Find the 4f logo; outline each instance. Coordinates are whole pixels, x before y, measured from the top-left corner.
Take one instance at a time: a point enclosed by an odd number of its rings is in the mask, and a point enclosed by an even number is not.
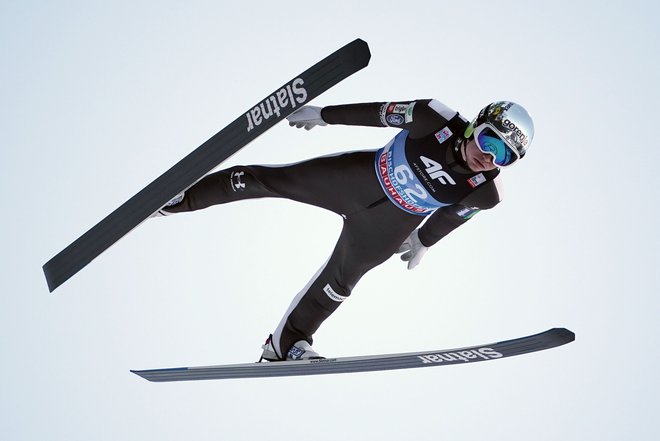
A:
[[[237,172],[235,171],[231,173],[231,177],[230,180],[232,188],[234,191],[241,190],[246,188],[246,184],[242,182],[241,178],[244,174],[244,172],[243,171]]]
[[[456,183],[453,179],[447,172],[442,169],[442,165],[435,161],[424,156],[420,156],[420,158],[426,167],[425,172],[429,175],[431,179],[436,179],[444,185],[450,184],[451,185],[456,185]]]

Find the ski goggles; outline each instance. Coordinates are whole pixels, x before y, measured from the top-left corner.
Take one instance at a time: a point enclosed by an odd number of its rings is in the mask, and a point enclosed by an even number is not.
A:
[[[493,158],[492,163],[499,167],[505,167],[510,165],[517,161],[520,157],[519,153],[515,148],[511,147],[493,127],[485,122],[474,129],[474,138],[478,147],[482,152],[490,154]]]

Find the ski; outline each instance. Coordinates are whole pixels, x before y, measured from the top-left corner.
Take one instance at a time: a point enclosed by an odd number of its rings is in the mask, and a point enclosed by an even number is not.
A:
[[[213,366],[171,368],[147,370],[132,370],[132,372],[152,382],[192,381],[201,380],[296,376],[364,372],[442,366],[487,361],[549,349],[574,341],[575,337],[574,333],[564,328],[554,328],[539,334],[496,343],[455,349],[408,353],[295,361],[273,362]]]
[[[125,235],[145,220],[180,192],[187,189],[221,163],[297,109],[330,88],[368,65],[371,56],[367,43],[357,38],[291,80],[251,108],[147,186],[43,265],[43,270],[51,293]]]

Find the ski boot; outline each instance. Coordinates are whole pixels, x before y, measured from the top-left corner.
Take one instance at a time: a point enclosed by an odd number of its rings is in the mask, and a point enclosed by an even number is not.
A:
[[[178,204],[184,199],[185,195],[185,191],[178,194],[172,199],[157,211],[150,216],[148,217],[152,218],[166,216],[173,214],[166,211],[165,212],[165,208]]]
[[[304,340],[300,340],[293,345],[289,350],[287,354],[286,361],[299,360],[322,359],[324,358],[315,351],[308,342]],[[262,347],[263,351],[261,356],[258,362],[267,361],[273,362],[276,361],[283,361],[278,356],[272,344],[272,335],[270,335]]]

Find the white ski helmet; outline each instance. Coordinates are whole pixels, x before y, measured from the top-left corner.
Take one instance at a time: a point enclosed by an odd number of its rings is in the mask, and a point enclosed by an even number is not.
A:
[[[534,129],[533,122],[527,111],[521,105],[508,101],[499,101],[490,104],[482,109],[465,131],[465,138],[468,139],[474,135],[476,143],[480,150],[493,156],[493,163],[499,167],[504,167],[512,164],[524,156],[534,136]]]

